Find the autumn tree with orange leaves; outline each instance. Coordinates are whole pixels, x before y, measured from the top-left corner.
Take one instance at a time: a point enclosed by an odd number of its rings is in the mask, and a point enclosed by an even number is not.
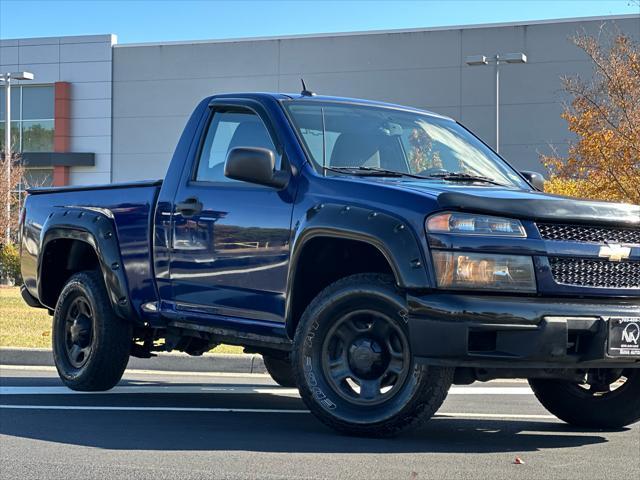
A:
[[[564,88],[573,98],[562,115],[567,122],[569,130],[577,135],[577,140],[570,145],[566,159],[556,155],[542,157],[543,162],[552,174],[546,186],[548,192],[587,198],[640,204],[640,50],[638,44],[625,34],[616,34],[603,43],[600,38],[584,35],[575,36],[572,41],[586,53],[593,63],[595,71],[592,79],[588,82],[576,77],[563,79]]]

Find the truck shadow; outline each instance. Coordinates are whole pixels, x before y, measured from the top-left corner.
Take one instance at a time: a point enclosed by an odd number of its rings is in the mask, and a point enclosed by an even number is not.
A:
[[[0,434],[10,436],[65,444],[118,450],[193,451],[242,451],[286,453],[465,453],[531,452],[544,449],[571,448],[608,442],[607,432],[578,430],[556,420],[477,419],[436,416],[421,430],[391,439],[354,438],[334,433],[305,410],[300,398],[266,393],[220,393],[203,391],[199,393],[170,393],[180,387],[226,388],[273,388],[274,384],[168,382],[124,379],[118,386],[135,387],[171,387],[168,392],[158,391],[151,393],[68,394],[64,395],[39,394],[1,395],[0,400],[4,405],[29,406],[45,405],[62,407],[58,409],[22,409],[0,408]],[[171,411],[166,408],[229,408],[267,410],[257,412]],[[35,386],[33,377],[19,376],[0,379],[1,386]],[[61,387],[59,378],[38,378],[37,385],[44,387]],[[64,409],[74,406],[94,407],[96,410]],[[159,410],[126,410],[137,407],[151,407]],[[302,410],[294,413],[277,413],[278,410]]]
[[[432,419],[423,430],[391,439],[353,438],[336,434],[322,425],[308,413],[231,413],[146,411],[22,410],[1,408],[0,413],[0,434],[11,436],[65,444],[119,450],[190,451],[234,451],[316,453],[455,453],[529,452],[544,449],[571,448],[607,442],[603,432],[575,430],[559,422],[469,419],[442,417]]]

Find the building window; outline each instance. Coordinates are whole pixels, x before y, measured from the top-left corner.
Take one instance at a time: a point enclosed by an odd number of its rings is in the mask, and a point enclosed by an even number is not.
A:
[[[37,86],[27,85],[14,85],[11,89],[12,149],[22,152],[34,152],[53,151],[54,139],[54,85],[41,85]],[[5,111],[5,96],[0,94],[0,146],[4,147]]]
[[[28,168],[25,172],[23,181],[19,188],[23,189],[31,187],[50,186],[52,184],[53,172],[53,168]]]

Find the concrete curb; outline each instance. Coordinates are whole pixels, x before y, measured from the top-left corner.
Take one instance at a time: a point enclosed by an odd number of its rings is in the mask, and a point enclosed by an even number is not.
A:
[[[159,353],[157,357],[146,359],[131,357],[127,369],[146,370],[200,372],[217,372],[250,374],[255,373],[266,373],[262,357],[256,354],[208,354],[198,357],[177,353]],[[52,350],[33,348],[16,348],[2,347],[0,351],[0,364],[5,365],[40,366],[54,366]]]

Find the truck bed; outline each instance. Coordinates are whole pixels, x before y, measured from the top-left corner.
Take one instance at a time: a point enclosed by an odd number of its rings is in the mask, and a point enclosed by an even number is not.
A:
[[[32,296],[39,300],[38,283],[38,259],[42,250],[45,234],[51,228],[53,223],[64,221],[64,215],[77,216],[82,212],[90,212],[104,216],[114,224],[123,267],[128,281],[128,289],[132,299],[154,299],[155,295],[151,262],[153,222],[152,218],[156,200],[162,181],[149,181],[91,186],[74,186],[30,189],[25,203],[21,242],[21,259],[24,284]]]

